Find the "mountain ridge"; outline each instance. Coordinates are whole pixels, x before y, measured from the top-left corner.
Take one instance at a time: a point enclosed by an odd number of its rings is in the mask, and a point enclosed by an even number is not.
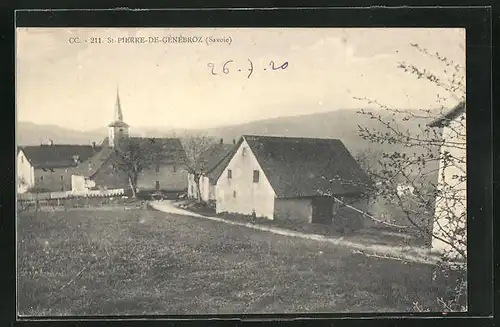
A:
[[[380,131],[385,127],[365,114],[360,114],[354,109],[339,109],[332,111],[294,116],[263,119],[246,123],[201,129],[163,128],[151,127],[131,128],[130,135],[148,137],[181,137],[187,134],[199,135],[206,134],[218,139],[223,139],[225,143],[230,143],[245,134],[293,137],[336,138],[342,140],[353,155],[365,149],[375,148],[381,151],[397,151],[401,150],[398,145],[376,144],[364,140],[359,134],[359,126],[364,126],[374,130]],[[55,143],[74,144],[100,144],[104,138],[108,135],[107,128],[103,127],[87,131],[74,130],[52,125],[40,125],[29,122],[18,122],[16,129],[18,146],[37,145],[51,141]],[[406,121],[395,119],[394,123],[396,128],[404,128],[410,131],[419,131],[422,121],[413,120]],[[386,119],[393,119],[391,115],[383,110],[369,109],[362,109],[382,116]]]

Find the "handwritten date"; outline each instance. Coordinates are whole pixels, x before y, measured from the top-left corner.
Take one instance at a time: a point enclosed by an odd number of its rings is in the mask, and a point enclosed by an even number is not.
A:
[[[248,66],[245,68],[235,67],[234,60],[229,60],[224,62],[221,66],[217,66],[213,63],[208,63],[207,65],[212,75],[226,75],[234,71],[239,72],[244,72],[244,71],[248,72],[247,78],[249,79],[252,75],[254,71],[255,67],[252,61],[248,58]],[[280,65],[271,60],[267,66],[262,67],[262,71],[270,70],[268,71],[286,70],[289,65],[287,61]]]

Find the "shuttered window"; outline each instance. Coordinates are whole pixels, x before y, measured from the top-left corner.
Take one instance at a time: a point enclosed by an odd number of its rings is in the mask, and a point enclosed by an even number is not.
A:
[[[258,170],[254,170],[253,173],[253,182],[255,183],[259,183],[259,176],[260,178],[259,172]]]

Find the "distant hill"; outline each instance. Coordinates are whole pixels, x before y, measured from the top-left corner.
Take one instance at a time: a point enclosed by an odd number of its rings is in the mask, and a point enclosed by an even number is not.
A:
[[[16,128],[17,140],[17,144],[21,146],[30,145],[39,145],[42,143],[46,143],[52,139],[54,143],[65,144],[82,144],[87,145],[93,142],[100,143],[107,134],[106,129],[87,132],[88,131],[77,131],[53,125],[42,125],[26,122],[18,122]]]
[[[398,151],[410,153],[419,152],[417,148],[406,149],[397,144],[377,144],[364,140],[360,137],[358,125],[381,131],[387,130],[380,123],[366,115],[359,114],[356,110],[348,109],[341,109],[324,113],[311,114],[299,116],[283,117],[262,120],[236,125],[211,128],[204,130],[194,130],[147,128],[131,128],[131,134],[139,136],[162,137],[182,136],[186,133],[206,133],[216,138],[222,138],[225,143],[231,143],[233,139],[237,140],[241,135],[249,134],[287,136],[328,138],[340,138],[353,155],[363,151],[376,152],[391,152]],[[42,125],[20,122],[17,127],[18,145],[37,145],[42,142],[46,143],[50,138],[55,143],[78,144],[89,144],[93,142],[100,143],[108,133],[106,127],[87,132],[70,130],[56,126]],[[419,124],[424,125],[425,121],[414,119],[404,122],[400,117],[391,127],[407,130],[411,133],[418,133],[420,129]],[[381,114],[385,120],[393,119],[388,112],[371,110],[371,112]]]
[[[21,146],[45,144],[51,140],[57,144],[83,144],[85,145],[94,143],[99,144],[104,138],[108,136],[108,129],[104,127],[89,131],[80,131],[69,129],[54,125],[42,125],[26,122],[19,122],[16,129],[17,137],[17,144]],[[131,135],[136,136],[165,137],[171,137],[177,133],[183,132],[185,130],[177,130],[167,129],[163,130],[156,128],[145,128],[135,129],[131,130]]]
[[[370,119],[368,115],[360,114],[355,110],[349,109],[336,110],[336,111],[298,116],[284,117],[263,120],[237,125],[207,129],[208,134],[218,138],[223,138],[225,142],[231,142],[232,139],[238,139],[240,135],[251,134],[305,137],[328,138],[336,138],[341,139],[353,155],[360,151],[368,149],[375,149],[388,152],[393,151],[410,151],[401,148],[399,144],[394,145],[386,144],[377,144],[364,140],[359,134],[359,130],[358,125],[379,131],[387,131],[385,127],[374,119]],[[392,117],[390,114],[383,111],[369,110],[364,111],[380,114],[386,122],[395,119],[393,127],[400,130],[407,130],[413,134],[417,134],[421,129],[420,125],[425,125],[426,121],[415,119],[407,121],[403,121],[400,117]]]

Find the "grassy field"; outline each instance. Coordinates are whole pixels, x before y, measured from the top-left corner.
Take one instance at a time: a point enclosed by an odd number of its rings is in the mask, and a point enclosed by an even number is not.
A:
[[[319,312],[355,312],[412,311],[415,300],[427,308],[434,308],[441,289],[431,284],[431,266],[405,263],[353,254],[351,250],[317,242],[275,235],[242,227],[216,223],[208,220],[170,215],[150,209],[85,210],[45,212],[25,212],[18,215],[18,312],[22,315],[177,314]]]

